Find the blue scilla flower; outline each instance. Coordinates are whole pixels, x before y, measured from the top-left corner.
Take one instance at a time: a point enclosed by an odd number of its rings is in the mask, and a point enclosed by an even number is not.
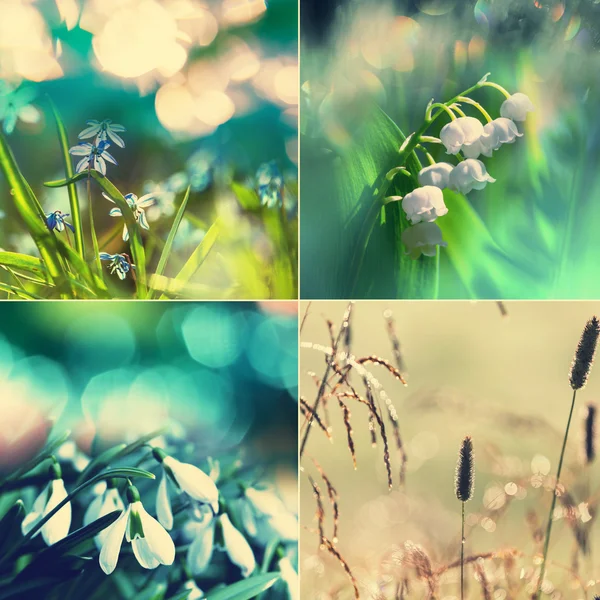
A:
[[[69,223],[65,221],[65,217],[69,217],[69,213],[63,213],[57,210],[46,215],[46,221],[47,225],[50,230],[56,230],[60,232],[64,231],[66,226],[74,233],[74,227]]]
[[[112,274],[116,273],[121,280],[125,279],[129,271],[135,269],[135,265],[132,264],[128,255],[124,253],[112,255],[102,251],[99,255],[101,260],[110,262],[109,267],[110,273]]]
[[[36,97],[37,93],[34,88],[25,86],[16,89],[4,82],[0,82],[0,118],[3,130],[8,136],[14,131],[17,121],[21,120],[28,123],[35,123],[39,121],[40,117],[40,113],[37,108],[31,105],[32,100]]]
[[[272,208],[276,206],[280,206],[283,200],[282,192],[283,184],[283,177],[275,161],[271,161],[260,165],[256,173],[257,190],[262,205]]]
[[[137,195],[128,192],[124,197],[132,211],[137,222],[144,229],[149,230],[149,225],[145,214],[144,207],[154,206],[155,200],[153,194],[147,194],[138,199]],[[109,215],[113,217],[123,216],[120,208],[114,208],[110,210]],[[123,231],[123,240],[128,242],[129,236],[129,232],[125,223]],[[103,192],[104,197],[111,202],[115,203],[107,194]]]
[[[84,171],[89,168],[101,172],[104,176],[106,173],[106,161],[111,163],[117,165],[117,161],[114,158],[107,150],[111,145],[107,142],[102,140],[97,145],[86,142],[80,143],[69,149],[69,153],[76,156],[83,156],[84,158],[80,160],[76,167],[76,172],[79,173]]]
[[[87,127],[78,134],[79,139],[86,139],[96,136],[96,144],[102,141],[107,141],[109,139],[121,148],[125,147],[124,141],[118,134],[126,131],[125,127],[119,124],[113,124],[109,118],[102,121],[92,120],[86,121]]]

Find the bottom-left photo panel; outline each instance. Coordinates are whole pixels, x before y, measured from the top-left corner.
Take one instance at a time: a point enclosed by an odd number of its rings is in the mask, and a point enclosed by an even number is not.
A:
[[[49,600],[195,600],[298,599],[298,470],[297,451],[298,319],[296,302],[144,302],[2,302],[0,324],[0,600],[41,598]]]

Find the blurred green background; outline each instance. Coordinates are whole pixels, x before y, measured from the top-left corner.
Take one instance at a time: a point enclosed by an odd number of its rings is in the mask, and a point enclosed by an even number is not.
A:
[[[232,179],[254,189],[256,168],[274,159],[288,186],[285,203],[290,221],[296,218],[297,185],[298,7],[294,0],[257,1],[217,0],[206,2],[194,0],[8,0],[0,3],[0,79],[5,90],[30,89],[37,95],[22,112],[9,142],[23,173],[47,212],[58,210],[70,213],[66,188],[45,189],[42,182],[64,178],[60,148],[47,96],[55,102],[66,125],[71,146],[88,119],[109,119],[126,127],[124,150],[112,144],[110,150],[119,164],[108,169],[108,177],[124,193],[158,192],[158,204],[147,212],[150,227],[146,249],[155,264],[186,186],[193,186],[186,216],[175,241],[172,269],[180,268],[218,216],[226,225],[226,232],[202,269],[203,297],[270,297],[263,281],[277,251],[260,221],[242,210],[230,187]],[[4,182],[0,180],[0,248],[35,254],[35,245],[23,229]],[[95,223],[102,250],[112,253],[127,251],[120,237],[118,220],[108,216],[110,206],[94,188]],[[255,284],[245,280],[243,272],[256,268]],[[0,100],[0,121],[6,117],[5,97]],[[86,188],[83,183],[79,196],[85,200]]]
[[[238,453],[245,463],[280,470],[285,494],[296,501],[297,320],[294,306],[286,303],[261,306],[250,303],[166,303],[119,302],[73,303],[5,303],[0,328],[0,387],[3,405],[0,438],[4,450],[19,446],[19,440],[31,436],[41,415],[56,420],[56,431],[70,430],[85,450],[95,434],[95,444],[114,444],[132,440],[170,424],[173,434],[193,442],[201,456],[218,456],[229,452]]]
[[[447,250],[441,250],[440,298],[595,298],[600,293],[600,281],[596,276],[600,242],[596,231],[600,222],[600,184],[597,167],[600,132],[597,108],[600,98],[598,77],[600,26],[600,4],[595,0],[568,2],[557,0],[407,0],[394,2],[342,1],[328,30],[307,19],[302,35],[301,80],[304,92],[301,131],[303,190],[302,217],[302,298],[347,298],[348,259],[356,243],[356,232],[343,230],[339,208],[331,199],[336,164],[347,150],[350,140],[368,127],[366,108],[373,99],[407,135],[421,125],[428,100],[445,101],[478,81],[486,73],[511,92],[525,92],[536,106],[525,122],[524,137],[483,161],[496,182],[469,194],[468,199],[496,245],[480,248],[473,223],[465,222],[458,238],[449,242],[460,247],[461,264],[450,264]],[[407,297],[398,263],[393,262],[395,247],[383,240],[380,257],[371,264],[373,285],[359,297],[374,298]],[[496,118],[503,98],[493,89],[479,90],[474,96]],[[332,110],[329,93],[335,94],[343,109]],[[433,145],[436,161],[449,158]],[[316,16],[318,9],[307,0]],[[430,133],[437,136],[437,123]]]
[[[476,461],[475,496],[466,506],[468,519],[466,555],[515,547],[524,555],[516,557],[512,595],[508,593],[501,559],[484,563],[495,598],[526,598],[525,590],[516,593],[521,577],[531,577],[533,554],[542,548],[534,543],[527,512],[533,511],[544,528],[551,499],[550,491],[534,487],[534,472],[555,474],[572,394],[568,381],[570,363],[585,322],[600,309],[598,302],[506,302],[507,317],[503,317],[496,302],[356,302],[352,319],[352,353],[358,357],[376,354],[394,362],[383,313],[392,310],[409,381],[406,388],[378,365],[367,368],[379,380],[398,412],[400,430],[408,458],[405,488],[399,488],[398,474],[400,463],[391,439],[394,488],[388,493],[380,440],[372,449],[366,408],[349,401],[359,469],[354,472],[338,404],[329,403],[334,443],[330,443],[319,429],[313,426],[303,461],[304,471],[301,477],[301,554],[303,597],[347,599],[354,596],[338,562],[318,549],[314,498],[306,474],[319,478],[309,458],[316,457],[340,494],[339,550],[350,565],[361,586],[361,598],[394,598],[386,584],[400,569],[391,557],[408,539],[424,547],[436,567],[459,558],[460,504],[454,495],[454,471],[460,442],[465,435],[473,436]],[[600,372],[596,364],[588,384],[578,395],[561,479],[578,503],[589,500],[590,513],[595,510],[600,482],[597,459],[588,469],[582,467],[584,406],[600,399]],[[547,577],[566,599],[593,598],[600,588],[592,586],[586,595],[568,570],[575,565],[575,539],[570,525],[562,517],[554,525]],[[346,302],[311,302],[300,341],[331,345],[325,318],[340,326]],[[310,372],[321,378],[325,369],[322,352],[301,347],[300,395],[312,406],[317,390]],[[577,558],[582,582],[598,579],[598,522],[592,521],[590,558]],[[458,598],[457,569],[442,579],[439,598]],[[469,570],[470,598],[482,598],[482,591]],[[410,597],[426,598],[425,588],[415,582],[413,572]],[[357,375],[350,376],[360,395],[365,391]],[[331,532],[331,513],[325,497],[327,532]],[[301,303],[300,313],[303,317],[308,303]],[[583,516],[576,512],[575,520],[581,525]]]

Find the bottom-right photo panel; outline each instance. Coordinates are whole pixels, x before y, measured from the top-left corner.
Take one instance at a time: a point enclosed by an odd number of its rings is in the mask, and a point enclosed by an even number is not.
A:
[[[593,600],[600,595],[600,526],[597,522],[600,487],[596,427],[600,394],[600,366],[592,366],[599,333],[599,302],[334,302],[300,303],[300,363],[301,597],[323,600],[476,599]]]

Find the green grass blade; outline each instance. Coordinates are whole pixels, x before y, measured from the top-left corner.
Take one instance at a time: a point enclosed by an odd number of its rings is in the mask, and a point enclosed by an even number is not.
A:
[[[169,257],[176,234],[185,212],[190,193],[190,187],[188,187],[179,209],[174,220],[166,242],[160,257],[154,276],[159,278],[163,274]],[[149,294],[149,298],[152,298],[154,294],[154,290],[150,289]]]
[[[100,276],[102,275],[102,266],[99,254],[99,245],[97,237],[94,219],[93,206],[91,194],[91,179],[88,175],[87,182],[87,188],[88,210],[90,233],[91,241],[92,239],[93,257],[92,261],[93,263],[95,272]]]
[[[83,260],[84,258],[84,242],[80,208],[76,184],[72,183],[67,186],[70,204],[71,216],[72,222],[75,230],[74,234],[75,238],[75,250]],[[65,125],[61,118],[57,108],[53,101],[49,98],[49,102],[56,122],[59,140],[65,169],[65,173],[68,179],[72,178],[74,174],[71,158],[69,151],[69,144]]]
[[[206,600],[249,600],[255,597],[262,592],[268,589],[280,579],[279,573],[266,573],[249,577],[248,579],[234,583],[228,586],[208,593]]]
[[[12,191],[12,195],[15,205],[38,248],[50,275],[55,281],[61,292],[61,296],[70,297],[70,287],[67,281],[67,274],[61,261],[58,250],[58,242],[53,232],[48,229],[45,222],[43,210],[37,201],[21,172],[3,134],[0,131],[0,166],[6,177],[8,184]]]
[[[221,223],[218,218],[211,226],[201,242],[194,251],[179,273],[175,278],[176,285],[181,286],[187,283],[201,266],[213,247],[219,236],[221,227]],[[162,295],[160,299],[166,299],[166,295]]]
[[[261,208],[261,204],[259,196],[255,191],[235,182],[231,182],[231,187],[241,206],[245,210],[252,212],[256,212]]]
[[[0,265],[33,273],[41,277],[46,276],[47,270],[43,263],[39,258],[23,254],[12,252],[4,252],[0,251]]]

